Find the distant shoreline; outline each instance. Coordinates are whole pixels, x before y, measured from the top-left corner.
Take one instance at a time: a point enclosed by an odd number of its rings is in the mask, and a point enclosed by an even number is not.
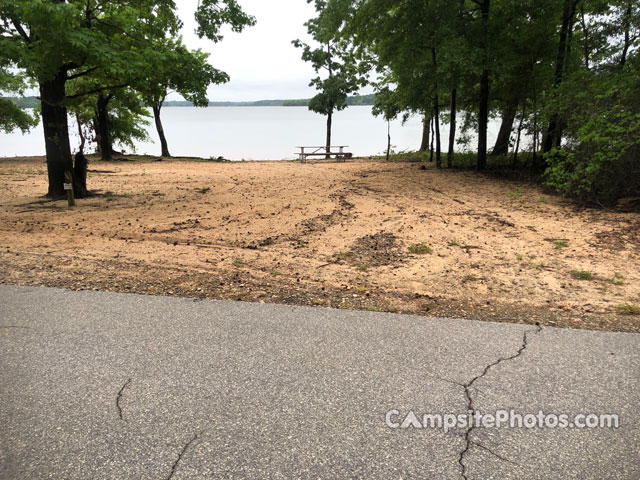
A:
[[[299,106],[308,107],[310,99],[276,99],[274,100],[242,101],[234,102],[209,102],[208,107],[274,107],[272,106],[294,107]],[[368,95],[357,95],[347,98],[347,106],[372,106],[375,102],[375,93]],[[36,97],[7,97],[23,108],[37,108],[40,100]],[[192,102],[182,100],[180,101],[165,101],[162,107],[194,107]]]

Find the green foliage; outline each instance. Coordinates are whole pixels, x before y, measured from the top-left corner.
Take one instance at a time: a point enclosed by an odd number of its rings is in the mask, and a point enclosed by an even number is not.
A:
[[[209,55],[199,50],[190,50],[186,48],[179,39],[160,39],[156,44],[156,48],[147,57],[147,63],[142,75],[132,86],[142,93],[146,104],[150,106],[161,106],[170,90],[180,94],[191,104],[198,107],[208,107],[207,89],[209,85],[229,82],[229,75],[211,66],[208,62]]]
[[[146,119],[150,116],[148,111],[142,105],[140,96],[130,89],[117,92],[109,106],[109,119],[111,130],[111,136],[115,145],[125,146],[134,151],[136,142],[150,141],[147,131],[150,122]]]
[[[419,243],[421,244],[411,244],[408,248],[411,253],[416,254],[429,254],[433,251],[431,247],[423,243]]]
[[[583,280],[592,280],[594,277],[593,273],[589,271],[579,271],[573,270],[569,272],[572,277],[576,279]]]
[[[27,102],[19,99],[9,98],[0,98],[0,131],[9,132],[19,129],[24,133],[38,124],[37,118],[32,114],[26,111],[25,108],[33,107]],[[18,74],[13,73],[2,66],[2,58],[0,58],[0,92],[23,93],[23,78]]]
[[[312,79],[309,85],[314,87],[320,92],[310,100],[308,106],[310,110],[323,115],[330,115],[347,107],[347,97],[357,91],[367,83],[363,75],[366,70],[365,66],[359,62],[354,49],[346,39],[337,36],[337,31],[343,20],[337,9],[329,7],[324,0],[316,0],[315,4],[318,17],[309,20],[306,24],[309,33],[318,44],[315,48],[296,39],[291,43],[296,47],[302,49],[302,60],[310,62],[316,73],[324,73]]]
[[[591,51],[587,50],[584,57],[585,67],[593,63],[589,68],[578,69],[566,78],[562,85],[550,98],[547,108],[560,114],[565,124],[566,141],[562,148],[551,150],[545,157],[548,166],[545,176],[545,184],[564,195],[575,198],[585,204],[614,204],[620,197],[640,195],[640,57],[637,49],[627,48],[611,35],[624,35],[626,29],[628,34],[637,38],[640,33],[640,7],[626,2],[612,2],[590,20],[592,29],[585,25],[585,33],[596,32],[589,38]]]
[[[0,68],[16,69],[27,79],[40,86],[42,101],[48,107],[41,112],[48,117],[47,128],[57,133],[46,136],[50,185],[49,194],[59,194],[62,190],[62,173],[72,167],[68,136],[64,123],[54,121],[65,114],[67,107],[77,108],[76,99],[100,93],[109,96],[120,89],[133,88],[152,96],[163,99],[167,88],[174,88],[184,94],[187,99],[198,105],[206,104],[206,88],[211,82],[225,81],[227,77],[206,63],[206,55],[199,51],[190,52],[181,46],[178,36],[182,23],[176,15],[175,0],[0,0]],[[236,0],[201,0],[195,12],[198,34],[215,42],[222,40],[221,28],[229,24],[232,30],[239,31],[256,20],[243,12]],[[126,112],[125,105],[112,119],[113,134],[126,144],[129,138],[141,137],[144,125],[136,108]],[[86,89],[70,83],[81,80]],[[152,79],[152,73],[160,75]]]
[[[201,38],[205,37],[212,41],[217,43],[223,39],[221,31],[222,27],[226,25],[230,26],[232,31],[236,32],[240,32],[247,26],[255,25],[256,21],[254,17],[244,12],[239,4],[236,0],[202,0],[198,2],[198,6],[195,16],[198,25],[196,32]]]
[[[625,304],[620,304],[616,306],[616,309],[618,313],[625,315],[640,315],[640,305],[627,303],[623,303]]]
[[[244,261],[240,258],[234,258],[233,262],[233,266],[237,268],[239,268],[243,266],[244,265]]]
[[[532,173],[546,171],[545,183],[556,191],[586,203],[613,203],[618,197],[639,195],[640,118],[639,71],[640,4],[631,0],[586,1],[562,0],[462,0],[458,2],[443,0],[326,0],[326,10],[341,11],[343,22],[335,28],[359,49],[358,53],[371,59],[378,76],[374,86],[378,95],[374,111],[389,118],[416,112],[430,119],[436,109],[446,110],[455,90],[458,109],[463,110],[465,119],[456,142],[466,148],[472,133],[478,134],[481,118],[481,76],[488,75],[489,116],[501,115],[506,127],[512,130],[505,140],[513,145],[513,127],[521,125],[523,137],[517,160],[513,157],[488,158],[486,162],[502,168],[526,167]],[[453,164],[467,168],[479,155],[471,154],[467,157],[453,156]],[[563,147],[542,157],[541,151],[554,144]],[[556,126],[548,142],[542,137],[555,121]],[[452,120],[452,115],[445,111],[442,120]]]
[[[576,143],[574,149],[554,149],[544,157],[549,166],[545,174],[545,184],[564,195],[576,198],[587,204],[612,204],[621,197],[640,194],[640,113],[627,110],[616,105],[600,112],[595,112],[589,120],[577,132]]]
[[[24,133],[38,124],[38,119],[18,106],[16,103],[11,100],[0,98],[0,131],[9,132],[20,129]]]
[[[608,282],[614,285],[619,286],[624,285],[624,283],[625,277],[621,274],[615,271],[612,277],[606,279],[607,281]]]

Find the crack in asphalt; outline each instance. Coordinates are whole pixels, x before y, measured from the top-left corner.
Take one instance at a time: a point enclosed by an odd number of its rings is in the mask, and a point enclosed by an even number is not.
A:
[[[176,472],[178,466],[182,458],[188,449],[199,436],[203,432],[199,432],[194,435],[194,437],[189,440],[183,447],[181,451],[180,451],[176,460],[173,464],[169,475],[166,480],[171,480]]]
[[[520,356],[524,352],[528,345],[528,333],[538,334],[543,328],[537,322],[535,331],[528,330],[524,332],[521,345],[515,354],[507,357],[501,357],[484,368],[481,374],[478,375],[465,384],[457,384],[464,388],[465,396],[467,400],[467,409],[471,417],[475,416],[476,410],[473,401],[471,390],[475,382],[486,375],[492,368],[503,362],[514,360]],[[467,428],[464,435],[465,443],[464,448],[459,452],[458,462],[462,470],[461,475],[464,480],[468,480],[467,473],[467,467],[464,461],[465,456],[471,447],[471,445],[476,445],[492,454],[500,459],[511,463],[515,463],[497,454],[485,446],[473,441],[470,437],[472,432],[476,428],[473,424]]]
[[[121,398],[125,389],[130,383],[132,380],[130,377],[124,384],[119,391],[116,398],[116,406],[118,410],[120,420],[124,420],[122,408],[121,409],[120,402]]]
[[[480,443],[475,441],[471,441],[472,444],[486,451],[494,456],[499,459],[505,462],[510,463],[514,465],[520,466],[519,464],[495,452],[491,449]]]

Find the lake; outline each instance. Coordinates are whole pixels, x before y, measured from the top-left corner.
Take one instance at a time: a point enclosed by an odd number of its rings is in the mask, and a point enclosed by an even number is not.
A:
[[[222,157],[234,160],[276,160],[296,158],[297,145],[324,145],[326,117],[311,112],[305,107],[169,107],[162,110],[162,118],[170,150],[173,156]],[[372,115],[370,106],[353,106],[333,115],[332,145],[349,145],[348,151],[353,152],[355,156],[382,154],[386,148],[387,124],[383,119]],[[44,155],[45,151],[42,129],[41,125],[24,135],[19,132],[10,134],[0,133],[0,157]],[[413,116],[403,125],[401,120],[391,121],[392,144],[395,151],[414,150],[419,148],[422,132],[422,125],[420,116]],[[137,144],[135,153],[159,155],[160,149],[152,118],[148,128],[151,141]],[[500,123],[494,119],[489,126],[489,146],[493,145]],[[448,125],[441,125],[443,151],[447,151]],[[79,143],[74,124],[70,123],[72,149]],[[470,145],[475,149],[475,139]]]

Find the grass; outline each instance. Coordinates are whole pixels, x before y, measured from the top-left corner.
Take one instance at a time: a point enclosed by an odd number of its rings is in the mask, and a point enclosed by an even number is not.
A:
[[[635,304],[623,303],[625,304],[620,304],[616,306],[616,311],[621,314],[628,315],[640,315],[640,305]]]
[[[512,200],[514,200],[520,198],[525,192],[526,191],[522,188],[519,188],[514,191],[511,191],[507,193],[507,197]]]
[[[568,247],[568,242],[564,240],[555,240],[553,243],[555,248],[558,249],[560,249]]]
[[[579,280],[590,280],[594,279],[594,275],[592,272],[588,271],[577,270],[573,270],[569,272],[572,277]]]
[[[240,258],[235,258],[233,261],[233,266],[237,268],[238,268],[244,265],[244,261]]]
[[[476,276],[469,274],[470,275],[465,275],[462,280],[463,283],[465,283],[480,280]]]
[[[429,254],[433,251],[431,247],[425,244],[421,243],[419,244],[411,244],[408,248],[411,253],[416,254]]]
[[[476,152],[454,152],[452,162],[452,166],[457,169],[476,169],[478,156]],[[392,152],[390,156],[391,161],[429,162],[431,156],[428,150],[424,152],[410,151]],[[487,169],[512,169],[512,159],[511,155],[505,156],[496,156],[490,155],[487,159]],[[530,160],[531,154],[523,151],[519,156],[522,162],[526,163]],[[447,157],[447,152],[442,152],[442,164],[446,169]],[[373,156],[370,158],[382,160],[386,158],[386,155],[382,154]],[[435,165],[435,151],[433,157]]]
[[[360,308],[365,311],[381,312],[382,310],[382,308],[376,305],[366,303]]]
[[[106,201],[113,201],[119,198],[131,198],[131,194],[118,194],[111,192],[106,192],[104,197]]]
[[[451,239],[448,243],[449,246],[461,246],[461,244],[455,239]]]
[[[624,281],[625,277],[621,274],[617,272],[614,272],[613,276],[609,278],[606,279],[606,281],[614,285],[619,286],[624,285]]]
[[[13,168],[9,169],[4,169],[0,170],[0,175],[34,175],[45,174],[46,172],[45,170],[27,169],[22,169]]]

